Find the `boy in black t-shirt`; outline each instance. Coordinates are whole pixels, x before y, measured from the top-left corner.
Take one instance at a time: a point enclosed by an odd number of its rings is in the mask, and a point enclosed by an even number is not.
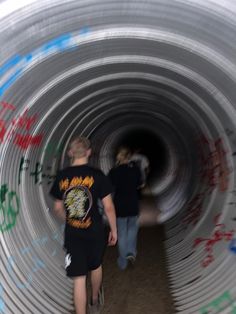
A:
[[[114,188],[114,201],[117,219],[118,237],[118,247],[119,255],[117,262],[119,268],[123,270],[127,267],[129,262],[133,265],[135,261],[137,253],[138,215],[139,217],[139,190],[142,186],[141,173],[139,169],[135,164],[130,162],[131,151],[127,148],[123,147],[119,149],[116,158],[116,166],[111,169],[108,175],[110,178]]]
[[[54,209],[58,215],[65,221],[64,247],[66,251],[65,265],[67,276],[74,278],[74,302],[77,314],[86,314],[86,305],[87,301],[86,294],[86,277],[89,271],[91,271],[92,298],[90,306],[91,313],[100,313],[100,309],[102,301],[101,291],[102,277],[102,262],[105,246],[105,232],[102,217],[98,210],[98,199],[101,199],[110,227],[108,245],[115,245],[117,240],[117,234],[115,212],[111,196],[112,188],[108,178],[100,171],[87,165],[91,152],[89,140],[83,137],[76,137],[70,144],[70,148],[68,153],[72,160],[72,165],[64,169],[59,172],[51,189],[50,193],[56,200],[54,205]]]

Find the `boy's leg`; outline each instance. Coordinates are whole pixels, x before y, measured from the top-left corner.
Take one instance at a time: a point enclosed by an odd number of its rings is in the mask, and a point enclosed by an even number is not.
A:
[[[118,217],[117,220],[118,241],[118,248],[119,252],[118,263],[119,268],[123,270],[126,268],[128,263],[126,257],[128,252],[127,249],[127,219],[129,218],[125,217],[123,218]]]
[[[100,266],[96,269],[91,271],[91,277],[92,295],[92,304],[97,304],[98,300],[98,296],[100,288],[101,288],[102,280],[102,266]]]
[[[134,216],[132,217],[128,217],[128,223],[127,240],[127,245],[128,255],[130,255],[134,257],[135,258],[137,254],[137,241],[138,227],[139,229],[138,222],[138,216]]]
[[[86,290],[86,276],[79,276],[74,278],[74,303],[76,311],[76,314],[86,314],[86,303],[87,299]]]

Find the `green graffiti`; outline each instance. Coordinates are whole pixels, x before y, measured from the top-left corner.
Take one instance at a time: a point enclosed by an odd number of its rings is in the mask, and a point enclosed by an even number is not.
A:
[[[45,153],[48,155],[54,155],[55,157],[59,155],[61,155],[62,151],[63,151],[64,145],[62,145],[62,144],[58,146],[58,145],[53,143],[49,143],[45,149]]]
[[[6,198],[6,195],[8,191],[7,185],[5,184],[1,186],[0,193],[0,200],[1,204],[5,202]]]
[[[1,186],[0,191],[0,231],[3,232],[8,230],[15,226],[16,222],[17,215],[19,214],[20,205],[20,201],[15,191],[9,191],[7,185],[5,184]]]
[[[234,301],[229,291],[226,291],[220,296],[216,299],[215,299],[207,305],[200,309],[200,313],[203,314],[218,313],[228,307],[231,306],[231,314],[236,314],[236,306],[234,305]]]

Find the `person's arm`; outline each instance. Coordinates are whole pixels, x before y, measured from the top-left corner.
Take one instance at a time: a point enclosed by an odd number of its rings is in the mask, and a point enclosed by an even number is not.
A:
[[[148,164],[145,168],[145,172],[147,176],[150,171],[150,168]]]
[[[137,190],[139,190],[145,187],[145,183],[143,182],[142,177],[141,171],[136,165],[137,175]]]
[[[150,164],[148,159],[146,156],[145,161],[144,168],[146,176],[147,176],[150,170]]]
[[[102,202],[104,207],[104,211],[108,220],[110,228],[111,229],[109,235],[108,243],[110,246],[114,246],[116,244],[117,240],[117,232],[116,219],[115,208],[112,199],[111,194],[109,194],[102,199]]]
[[[64,223],[66,219],[66,214],[63,202],[62,200],[56,200],[54,201],[54,205],[53,209],[56,215],[62,220],[63,220]]]
[[[66,214],[62,198],[62,193],[59,188],[60,174],[61,173],[57,173],[56,177],[52,186],[49,193],[52,198],[53,196],[54,202],[53,207],[53,211],[56,215],[59,218],[65,222],[66,218]]]

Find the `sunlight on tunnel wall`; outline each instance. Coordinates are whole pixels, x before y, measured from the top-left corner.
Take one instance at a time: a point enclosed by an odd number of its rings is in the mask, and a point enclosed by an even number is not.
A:
[[[112,165],[112,155],[120,140],[132,132],[142,130],[160,138],[167,153],[166,165],[161,175],[149,181],[150,192],[154,198],[160,214],[155,223],[165,223],[166,238],[165,242],[168,266],[168,278],[177,313],[236,313],[236,242],[235,238],[236,222],[235,206],[236,202],[235,176],[236,136],[235,90],[236,86],[236,3],[232,0],[192,0],[66,1],[14,1],[0,1],[0,183],[1,210],[0,216],[0,314],[11,314],[69,313],[73,309],[72,298],[72,282],[64,275],[64,254],[62,250],[63,226],[51,213],[52,201],[47,194],[58,168],[67,165],[66,147],[73,134],[84,134],[92,140],[94,152],[90,162],[107,172]]]

